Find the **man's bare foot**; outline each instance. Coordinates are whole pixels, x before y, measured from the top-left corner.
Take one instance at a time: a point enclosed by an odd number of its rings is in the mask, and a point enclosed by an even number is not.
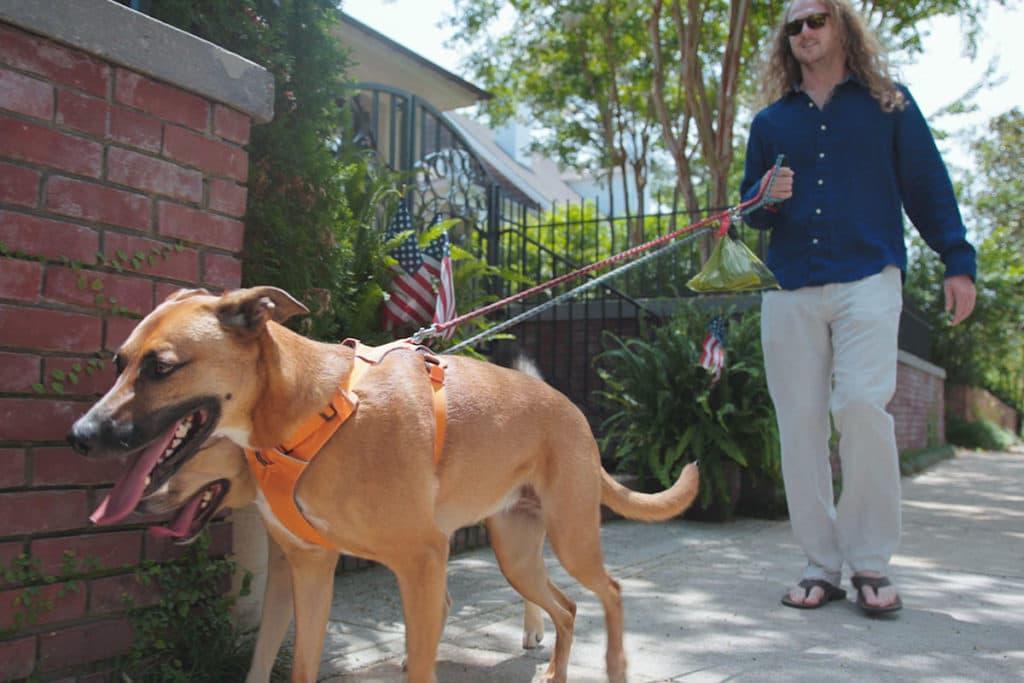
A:
[[[814,609],[820,607],[829,602],[845,598],[846,594],[845,590],[823,580],[817,579],[804,579],[781,599],[784,605],[800,609]]]
[[[851,581],[858,593],[857,603],[866,613],[875,614],[894,611],[901,609],[902,603],[895,586],[879,572],[865,571],[858,573],[851,577]]]

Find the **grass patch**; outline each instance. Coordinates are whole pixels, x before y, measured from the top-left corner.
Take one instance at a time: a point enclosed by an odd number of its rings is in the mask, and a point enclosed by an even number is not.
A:
[[[941,461],[955,457],[955,447],[950,444],[938,446],[907,450],[899,454],[901,476],[912,476],[920,473]]]
[[[950,443],[967,448],[994,451],[1004,451],[1021,441],[1015,434],[988,420],[983,419],[978,421],[968,422],[952,417],[948,419],[946,433],[947,439]]]

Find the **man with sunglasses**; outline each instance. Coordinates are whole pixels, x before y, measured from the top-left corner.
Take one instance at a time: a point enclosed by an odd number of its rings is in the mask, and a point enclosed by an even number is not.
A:
[[[762,302],[762,337],[767,381],[779,424],[784,481],[793,533],[808,559],[801,581],[783,596],[784,605],[810,610],[846,596],[840,585],[844,563],[849,567],[858,605],[871,616],[899,610],[903,603],[886,574],[900,535],[900,476],[893,420],[885,410],[896,389],[897,337],[907,256],[903,238],[903,210],[944,263],[946,308],[956,325],[970,314],[975,304],[975,251],[968,241],[949,177],[926,122],[907,89],[893,82],[878,44],[848,0],[793,0],[788,4],[767,58],[763,78],[766,107],[757,114],[751,126],[742,191],[747,200],[767,181],[777,154],[786,157],[770,197],[777,202],[749,216],[751,226],[771,232],[767,261],[783,289],[765,293]],[[844,488],[838,505],[834,505],[829,452],[831,414],[838,440]]]

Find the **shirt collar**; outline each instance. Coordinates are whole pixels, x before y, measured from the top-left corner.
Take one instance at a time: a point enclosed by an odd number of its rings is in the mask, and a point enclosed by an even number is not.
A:
[[[864,85],[863,81],[850,71],[835,87],[835,90],[849,83],[851,83],[862,86]],[[790,94],[799,94],[803,92],[802,82],[796,82],[791,86]]]

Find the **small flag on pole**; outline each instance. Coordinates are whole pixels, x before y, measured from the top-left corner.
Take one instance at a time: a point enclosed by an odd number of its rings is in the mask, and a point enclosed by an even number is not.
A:
[[[440,325],[454,319],[456,315],[455,293],[451,257],[451,248],[447,232],[444,232],[430,243],[422,252],[424,267],[430,275],[438,280],[437,293],[432,323]],[[445,339],[450,339],[455,331],[455,327],[450,327],[441,335]]]
[[[718,382],[721,377],[722,369],[725,364],[724,335],[724,319],[720,316],[715,316],[708,324],[708,333],[703,341],[700,365],[712,373],[712,385]]]
[[[389,296],[384,302],[383,325],[386,330],[412,326],[417,327],[430,323],[441,324],[448,322],[456,317],[454,284],[450,245],[447,232],[443,232],[422,250],[419,246],[415,234],[411,234],[390,254],[399,262],[391,267],[394,277],[391,283]],[[391,239],[403,232],[413,232],[412,220],[406,204],[403,200],[399,205],[389,227],[387,238]],[[444,330],[443,338],[449,339],[454,335],[455,327]],[[439,214],[434,220],[435,226],[440,220]],[[438,282],[435,294],[434,279]]]
[[[383,320],[384,329],[388,330],[409,326],[417,326],[426,324],[431,320],[435,304],[435,297],[430,277],[424,265],[423,255],[417,243],[415,234],[411,234],[390,254],[399,262],[391,267],[394,274],[390,287],[390,297],[384,301]],[[389,239],[405,231],[413,231],[412,220],[406,205],[403,200],[399,205],[390,225],[387,235]]]

